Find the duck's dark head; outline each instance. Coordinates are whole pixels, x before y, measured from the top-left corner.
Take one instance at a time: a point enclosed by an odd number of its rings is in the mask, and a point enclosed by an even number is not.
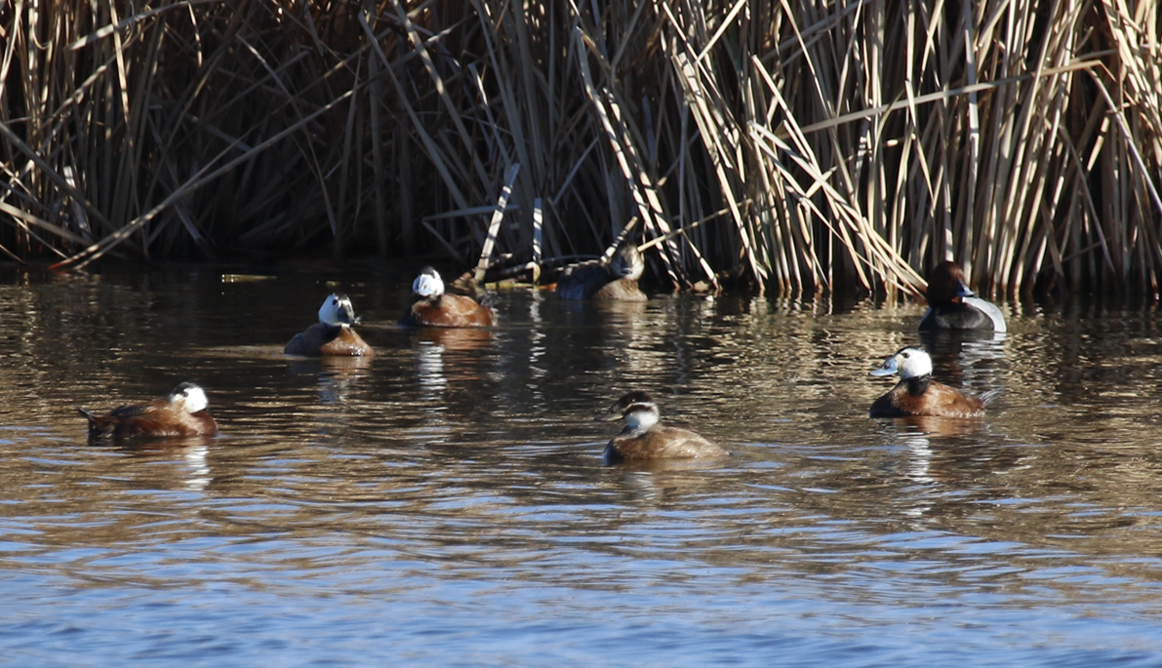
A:
[[[930,305],[935,305],[961,302],[963,297],[971,297],[976,295],[967,285],[967,278],[964,272],[955,262],[946,261],[937,265],[929,272],[926,296]]]
[[[624,418],[628,429],[635,431],[646,431],[659,421],[659,413],[657,405],[649,394],[643,391],[633,391],[624,395],[607,410],[599,415],[597,420],[606,421],[613,421]]]

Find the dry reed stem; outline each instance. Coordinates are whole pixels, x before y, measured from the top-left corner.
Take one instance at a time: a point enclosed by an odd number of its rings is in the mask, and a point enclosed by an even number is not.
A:
[[[723,273],[784,291],[923,288],[922,271],[944,257],[961,261],[979,289],[1026,293],[1035,287],[1155,292],[1162,277],[1159,181],[1162,176],[1162,67],[1157,57],[1158,4],[1064,0],[1050,5],[995,2],[817,3],[765,0],[513,3],[501,0],[276,5],[195,0],[142,9],[124,2],[36,5],[21,0],[0,6],[0,251],[9,257],[68,256],[63,264],[84,265],[113,250],[143,256],[231,254],[244,246],[293,250],[329,244],[331,254],[407,255],[432,250],[462,259],[476,256],[490,240],[503,255],[594,256],[616,239],[634,214],[641,219],[642,246],[657,252],[666,278],[678,286]],[[504,216],[516,221],[487,236],[474,221],[480,210],[493,211],[507,170],[521,164]]]
[[[488,235],[483,245],[479,261],[477,265],[474,278],[477,285],[483,283],[485,273],[490,265],[490,259],[505,213],[508,201],[512,193],[514,183],[520,170],[520,163],[514,163],[508,170],[505,176],[504,185],[501,191],[488,228]]]

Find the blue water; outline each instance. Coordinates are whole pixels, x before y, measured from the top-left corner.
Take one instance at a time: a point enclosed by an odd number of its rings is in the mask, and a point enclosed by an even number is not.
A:
[[[23,666],[605,665],[1050,666],[1162,666],[1162,454],[1158,454],[1162,321],[1149,305],[1008,308],[1012,330],[1007,336],[929,340],[939,378],[974,391],[1005,390],[984,420],[922,423],[867,419],[865,408],[891,385],[866,373],[900,345],[913,342],[921,306],[682,296],[614,309],[563,303],[549,295],[515,290],[500,295],[501,328],[485,333],[403,332],[392,326],[407,301],[407,282],[381,276],[275,272],[264,282],[222,283],[222,272],[207,268],[153,273],[108,270],[95,276],[18,275],[0,289],[0,399],[0,487],[0,663]],[[735,453],[727,461],[655,468],[604,468],[600,449],[618,427],[592,417],[630,387],[656,395],[665,420],[695,428]],[[157,396],[186,378],[205,385],[224,434],[219,438],[91,447],[74,404],[100,409]],[[337,285],[351,295],[376,359],[342,363],[286,359],[280,346],[311,321],[323,296]]]

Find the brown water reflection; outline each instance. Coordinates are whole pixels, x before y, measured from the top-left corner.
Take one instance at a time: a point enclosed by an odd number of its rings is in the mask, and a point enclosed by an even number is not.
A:
[[[144,274],[111,270],[96,276],[11,275],[0,291],[1,486],[0,584],[25,613],[23,629],[0,634],[4,656],[41,657],[28,641],[121,664],[156,656],[164,641],[111,630],[124,618],[166,629],[201,628],[168,657],[175,666],[208,660],[219,641],[244,627],[255,645],[233,648],[253,662],[367,661],[400,650],[433,663],[557,662],[638,665],[682,636],[682,663],[762,664],[774,642],[782,657],[823,658],[833,665],[929,665],[930,651],[954,647],[973,663],[1051,663],[1071,657],[1152,665],[1162,658],[1156,627],[1162,583],[1162,457],[1159,453],[1159,317],[1151,306],[1100,307],[1080,301],[1059,309],[1011,309],[1011,332],[1000,336],[948,336],[926,339],[940,380],[971,391],[1004,390],[983,420],[871,420],[866,409],[892,382],[866,375],[882,358],[916,338],[921,307],[682,296],[627,306],[565,303],[543,293],[502,293],[502,326],[489,330],[403,330],[393,324],[408,302],[406,280],[287,273],[262,282],[223,284],[210,269]],[[733,451],[728,460],[642,468],[601,466],[601,452],[613,429],[590,418],[631,387],[656,394],[669,422],[692,427]],[[206,386],[223,437],[89,446],[74,404],[108,406],[155,396],[187,378]],[[376,357],[324,361],[285,357],[280,347],[312,317],[320,296],[338,287],[351,296]],[[65,647],[56,620],[75,629]]]

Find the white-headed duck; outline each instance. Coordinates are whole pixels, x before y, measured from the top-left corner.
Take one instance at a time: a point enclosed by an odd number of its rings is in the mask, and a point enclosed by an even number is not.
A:
[[[165,397],[152,400],[144,404],[122,406],[114,409],[105,416],[96,416],[80,406],[76,409],[88,420],[89,437],[94,439],[108,436],[121,437],[141,436],[146,437],[215,436],[218,432],[217,423],[207,410],[208,400],[203,388],[191,382],[182,382]]]
[[[980,298],[967,286],[966,277],[963,271],[955,262],[945,261],[935,266],[928,276],[927,300],[930,306],[919,324],[919,330],[991,330],[1004,333],[1007,329],[1003,313],[997,306],[986,300]]]
[[[348,297],[335,292],[327,297],[318,311],[319,322],[293,337],[284,348],[284,354],[308,356],[374,356],[374,350],[356,333],[351,326],[359,321],[354,315],[352,303]]]
[[[888,376],[899,373],[901,379],[893,389],[875,401],[869,411],[869,417],[930,416],[934,417],[967,418],[979,417],[983,415],[987,404],[999,393],[995,390],[976,396],[967,395],[956,389],[932,380],[932,362],[928,352],[916,347],[904,347],[884,361],[881,366],[870,372],[871,376]]]
[[[491,308],[470,297],[454,294],[446,294],[444,284],[438,272],[433,267],[424,267],[413,283],[412,290],[416,300],[399,323],[406,326],[461,327],[489,327],[495,323],[495,314]]]
[[[591,262],[566,268],[557,282],[556,293],[561,299],[574,300],[592,299],[597,300],[644,301],[648,299],[638,286],[638,282],[644,271],[645,265],[644,258],[633,243],[627,242],[621,246],[608,265]]]
[[[728,456],[728,452],[714,443],[691,431],[659,424],[659,410],[651,396],[644,391],[633,391],[624,395],[596,419],[606,421],[625,419],[626,425],[622,431],[609,442],[604,451],[605,464],[624,462],[670,459],[716,458]]]

